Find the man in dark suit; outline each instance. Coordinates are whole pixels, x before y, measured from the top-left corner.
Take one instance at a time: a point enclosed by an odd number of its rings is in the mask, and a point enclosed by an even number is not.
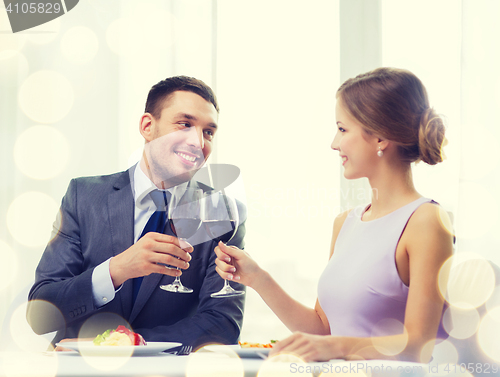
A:
[[[164,80],[152,87],[149,93],[145,111],[140,120],[140,132],[146,141],[141,161],[127,171],[107,176],[79,178],[72,180],[62,201],[60,213],[54,225],[54,234],[44,252],[37,268],[35,282],[30,292],[27,318],[34,331],[41,334],[58,330],[53,343],[65,338],[93,337],[109,328],[124,324],[141,334],[147,341],[176,341],[197,347],[207,343],[231,344],[237,342],[242,324],[244,296],[219,299],[211,298],[210,294],[221,289],[222,281],[215,270],[215,241],[208,239],[193,246],[181,244],[167,225],[164,232],[150,232],[141,237],[144,227],[157,208],[153,200],[152,192],[170,192],[175,186],[202,188],[205,192],[211,189],[191,178],[209,157],[216,132],[219,109],[215,95],[206,84],[193,78],[179,76]],[[159,286],[170,282],[182,273],[182,283],[194,290],[186,294],[161,290]],[[245,208],[239,205],[242,223],[230,243],[243,248]],[[132,288],[139,277],[144,277],[136,297]]]

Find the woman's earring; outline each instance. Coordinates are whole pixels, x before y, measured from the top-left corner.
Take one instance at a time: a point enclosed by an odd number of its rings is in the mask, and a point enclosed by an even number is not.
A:
[[[379,145],[379,150],[377,152],[378,157],[382,157],[384,153]]]

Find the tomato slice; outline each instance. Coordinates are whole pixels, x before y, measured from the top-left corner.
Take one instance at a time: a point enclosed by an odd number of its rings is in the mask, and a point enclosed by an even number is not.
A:
[[[144,339],[140,334],[136,333],[134,333],[134,345],[146,345],[146,343]]]
[[[124,326],[120,324],[115,331],[126,334],[130,339],[132,345],[146,345],[146,343],[144,339],[141,335],[130,330]]]

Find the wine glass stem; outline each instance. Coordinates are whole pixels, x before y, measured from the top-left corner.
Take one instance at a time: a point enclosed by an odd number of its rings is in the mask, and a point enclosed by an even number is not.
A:
[[[180,279],[180,275],[177,275],[172,283],[173,284],[181,285],[182,284]],[[179,237],[179,240],[181,244],[186,242],[185,239],[186,238]],[[180,268],[178,267],[175,268],[178,270],[180,270]],[[179,258],[178,258],[176,259],[181,259]],[[181,247],[182,249],[182,244]]]
[[[229,282],[227,279],[224,279],[224,285],[223,289],[229,289],[227,288],[231,289]]]
[[[171,283],[173,284],[177,284],[179,285],[181,283],[180,278],[180,276],[176,276],[173,282]],[[179,268],[176,269],[179,270]]]

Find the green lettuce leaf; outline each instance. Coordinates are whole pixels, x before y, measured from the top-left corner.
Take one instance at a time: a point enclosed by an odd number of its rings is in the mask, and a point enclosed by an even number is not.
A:
[[[112,331],[113,331],[112,329],[108,329],[102,334],[97,335],[95,339],[93,341],[94,345],[99,345],[108,338]]]

